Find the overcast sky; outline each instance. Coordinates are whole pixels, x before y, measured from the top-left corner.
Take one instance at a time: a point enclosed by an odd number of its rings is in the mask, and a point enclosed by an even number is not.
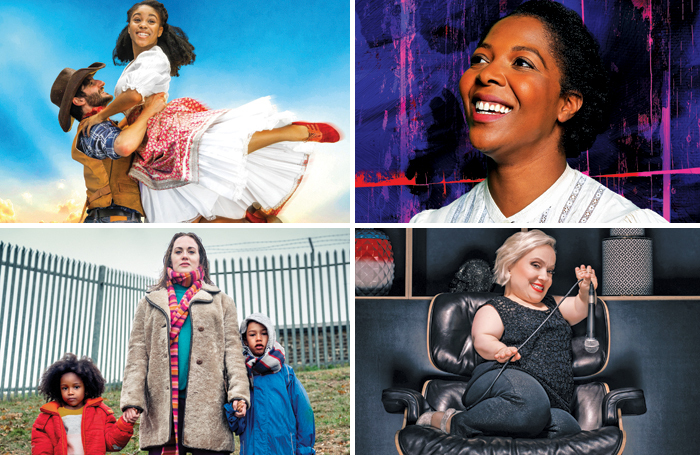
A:
[[[155,277],[162,271],[162,259],[171,238],[176,232],[193,232],[200,236],[211,261],[227,258],[253,257],[261,255],[273,256],[308,253],[312,250],[307,239],[312,238],[316,251],[345,250],[348,261],[351,229],[345,228],[315,228],[265,227],[237,228],[213,226],[185,226],[181,228],[142,227],[132,228],[114,226],[94,228],[88,225],[78,225],[70,227],[50,226],[31,228],[8,225],[0,229],[0,242],[7,243],[107,267]],[[216,255],[214,246],[236,244],[231,248],[250,250]],[[283,240],[279,245],[282,249],[260,251],[264,247]],[[292,240],[300,240],[301,247],[286,248]]]
[[[165,0],[170,24],[181,27],[195,46],[196,62],[180,69],[180,77],[171,80],[170,99],[187,96],[197,99],[212,108],[232,108],[269,94],[280,110],[291,110],[301,120],[334,122],[346,133],[346,139],[337,144],[318,144],[302,186],[281,215],[286,222],[350,222],[350,191],[353,186],[350,101],[350,1],[310,0],[300,3],[281,0],[208,0],[204,2]],[[109,2],[25,0],[20,2],[0,1],[0,139],[0,222],[62,222],[81,209],[86,198],[81,166],[70,158],[70,148],[75,133],[64,133],[57,122],[58,108],[50,102],[49,93],[55,78],[64,67],[83,68],[95,62],[103,62],[108,66],[96,74],[111,94],[123,67],[112,64],[112,52],[119,32],[126,24],[126,12],[134,1],[115,1]]]

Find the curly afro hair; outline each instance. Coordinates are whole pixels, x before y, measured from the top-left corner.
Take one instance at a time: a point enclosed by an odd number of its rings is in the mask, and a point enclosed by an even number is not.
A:
[[[562,74],[560,82],[562,95],[573,93],[581,95],[583,102],[579,111],[569,120],[562,124],[563,132],[560,145],[568,158],[577,158],[581,152],[590,148],[598,135],[608,129],[609,107],[608,100],[609,76],[603,65],[598,44],[577,13],[556,2],[548,0],[532,0],[521,5],[506,17],[519,16],[533,17],[541,21],[548,35],[554,57]],[[485,31],[484,38],[490,30],[495,23]]]
[[[100,371],[90,358],[85,356],[79,359],[73,353],[66,353],[61,359],[49,366],[42,376],[38,389],[41,394],[49,401],[56,401],[62,405],[65,405],[62,399],[60,387],[60,381],[62,376],[67,373],[73,373],[80,377],[83,382],[85,389],[85,398],[98,398],[103,394],[105,387],[105,380]]]
[[[163,29],[163,33],[158,39],[157,44],[163,51],[169,60],[171,68],[170,76],[179,76],[179,71],[180,67],[194,63],[196,55],[194,52],[194,47],[189,41],[188,37],[181,28],[167,24],[169,14],[163,4],[155,0],[145,0],[132,6],[127,12],[127,25],[119,34],[113,53],[113,63],[116,65],[125,65],[134,59],[134,56],[131,38],[128,33],[128,25],[135,10],[144,5],[152,7],[158,13]]]

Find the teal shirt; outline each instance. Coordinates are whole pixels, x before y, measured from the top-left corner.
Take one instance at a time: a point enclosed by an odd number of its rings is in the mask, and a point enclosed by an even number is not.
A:
[[[187,386],[187,381],[189,369],[189,363],[191,347],[192,329],[191,319],[188,314],[179,334],[178,349],[178,381],[180,390],[184,390]],[[188,288],[175,283],[173,285],[177,301],[179,302],[185,294]]]

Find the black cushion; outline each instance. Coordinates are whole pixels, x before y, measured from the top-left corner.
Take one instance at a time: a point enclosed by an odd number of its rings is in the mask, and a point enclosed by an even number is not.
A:
[[[428,333],[428,351],[431,362],[440,370],[461,376],[470,377],[477,363],[477,356],[471,336],[471,326],[476,312],[479,308],[498,295],[491,293],[443,293],[434,297],[429,310]],[[608,322],[608,312],[605,303],[599,299],[596,308],[595,334],[600,344],[600,349],[594,354],[586,352],[583,346],[586,333],[585,321],[573,327],[573,366],[575,378],[586,377],[600,372],[605,366],[609,351]]]
[[[592,431],[583,431],[574,435],[555,439],[515,439],[507,437],[482,437],[470,439],[466,439],[456,436],[446,435],[438,430],[430,427],[411,425],[400,431],[397,436],[397,444],[401,454],[443,455],[582,455],[617,454],[623,443],[623,433],[618,427],[610,426]]]

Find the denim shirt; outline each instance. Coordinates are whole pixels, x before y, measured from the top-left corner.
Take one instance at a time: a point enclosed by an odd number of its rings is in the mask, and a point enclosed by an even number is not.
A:
[[[108,158],[113,159],[123,158],[114,151],[114,143],[116,139],[121,132],[121,130],[115,123],[110,120],[105,121],[93,126],[90,131],[90,135],[88,138],[82,131],[75,147],[89,157],[101,160]]]

